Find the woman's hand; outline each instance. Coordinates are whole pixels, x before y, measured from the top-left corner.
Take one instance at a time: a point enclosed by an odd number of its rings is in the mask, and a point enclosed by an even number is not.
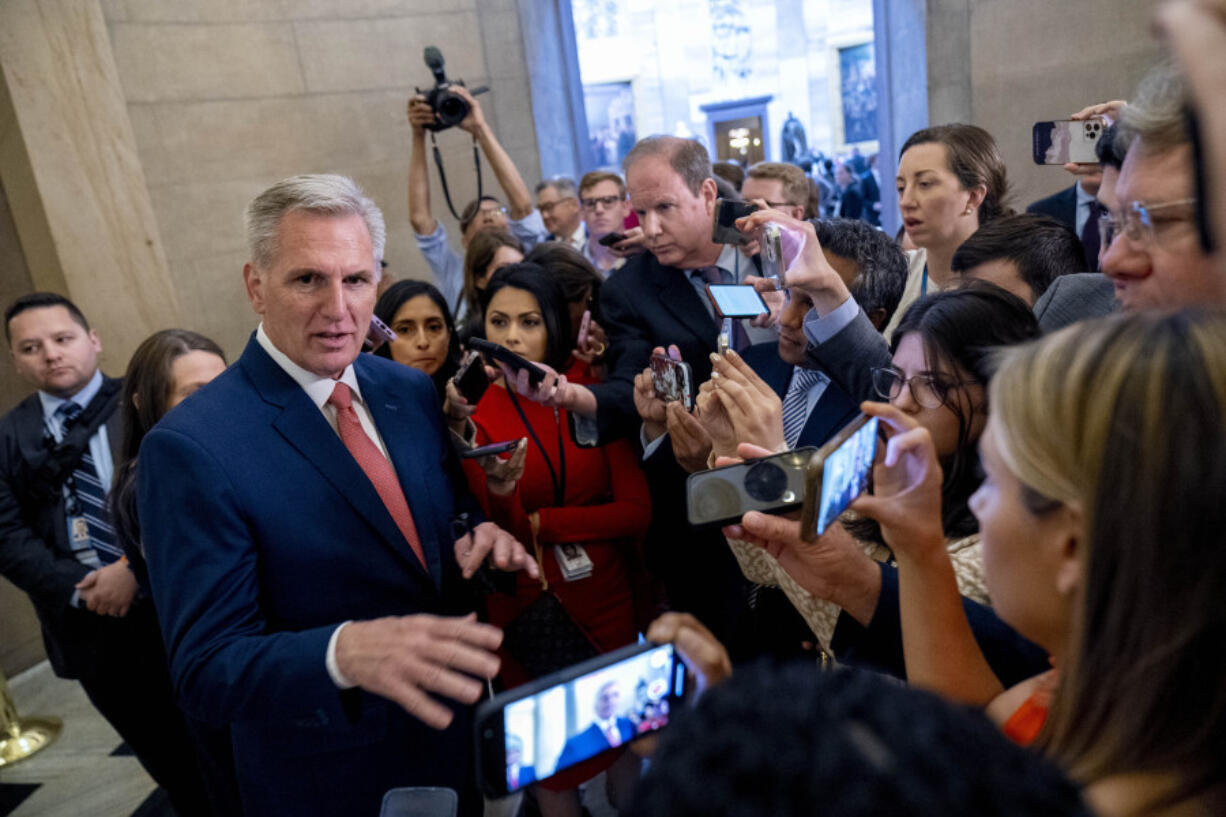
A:
[[[537,362],[532,364],[544,371],[545,375],[537,385],[531,385],[527,369],[513,370],[503,364],[499,364],[506,379],[507,387],[535,402],[548,407],[564,409],[573,413],[591,417],[595,416],[597,409],[596,397],[584,386],[569,383],[566,377],[544,363]]]
[[[589,321],[587,335],[582,344],[573,351],[573,356],[590,364],[595,360],[603,356],[607,350],[607,335],[601,326],[594,320]]]
[[[465,397],[461,394],[453,381],[448,379],[445,388],[445,397],[443,405],[443,412],[448,422],[449,427],[459,435],[463,437],[467,428],[469,420],[476,411],[476,405],[470,405]]]
[[[878,418],[894,432],[887,442],[884,459],[874,467],[874,495],[862,495],[851,503],[850,509],[878,522],[887,543],[901,562],[906,559],[921,560],[936,553],[945,554],[944,535],[941,513],[941,492],[943,475],[930,434],[915,420],[889,404],[866,402],[861,407],[865,413]]]
[[[678,402],[666,404],[667,429],[670,435],[674,457],[681,468],[689,473],[707,470],[709,458],[712,448],[712,441],[699,421]]]
[[[792,236],[802,239],[798,248],[793,248],[792,242],[784,240],[784,257],[781,262],[786,271],[786,284],[789,289],[796,289],[809,295],[820,316],[824,316],[845,302],[851,294],[842,278],[826,259],[812,224],[796,219],[780,211],[767,209],[757,211],[736,221],[737,229],[743,233],[759,238],[766,224],[772,222],[791,232]]]
[[[784,445],[782,421],[782,402],[778,396],[735,351],[729,350],[723,355],[712,354],[713,372],[711,382],[713,392],[719,400],[733,429],[734,443],[749,443],[776,452]]]
[[[696,416],[712,443],[712,450],[716,457],[730,458],[736,456],[737,444],[736,430],[723,402],[716,390],[713,380],[709,380],[700,387],[696,400]]]
[[[524,474],[527,446],[527,438],[522,438],[508,459],[503,459],[497,455],[490,455],[476,458],[476,462],[486,474],[488,491],[493,495],[506,496],[514,492],[516,485]]]
[[[650,443],[667,432],[666,402],[660,398],[655,389],[651,368],[645,368],[642,372],[635,376],[633,398],[636,409],[644,423],[645,433]],[[666,355],[675,360],[680,360],[680,353],[676,345],[670,345],[667,351],[662,347],[653,348],[652,355]]]
[[[673,643],[686,666],[695,678],[697,691],[700,694],[711,686],[729,677],[732,673],[731,661],[725,648],[702,623],[688,613],[669,612],[662,615],[649,626],[646,636],[648,640],[658,644]]]

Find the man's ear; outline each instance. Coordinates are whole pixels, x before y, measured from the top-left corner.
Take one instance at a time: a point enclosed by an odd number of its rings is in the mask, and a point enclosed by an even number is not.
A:
[[[704,202],[704,206],[708,215],[713,216],[715,203],[718,197],[718,187],[713,179],[707,178],[702,183],[699,193]]]
[[[248,263],[244,265],[243,273],[247,294],[255,312],[260,315],[265,313],[264,291],[264,280],[262,275],[253,264]]]
[[[1085,529],[1084,514],[1079,503],[1067,503],[1056,512],[1062,515],[1061,523],[1061,535],[1058,547],[1056,577],[1056,589],[1064,598],[1072,598],[1083,585],[1085,557],[1085,549],[1088,545]]]

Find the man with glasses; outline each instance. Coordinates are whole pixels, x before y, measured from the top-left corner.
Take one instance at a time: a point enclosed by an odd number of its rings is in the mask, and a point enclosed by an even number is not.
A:
[[[587,238],[587,234],[581,215],[579,200],[573,179],[559,176],[543,181],[536,186],[537,206],[551,239],[565,242],[577,250],[581,250]]]
[[[593,171],[584,175],[579,184],[579,198],[587,236],[581,250],[586,258],[603,273],[607,274],[624,265],[626,261],[625,253],[600,243],[600,239],[612,233],[627,233],[624,226],[629,213],[629,208],[624,181],[617,174],[603,171]]]

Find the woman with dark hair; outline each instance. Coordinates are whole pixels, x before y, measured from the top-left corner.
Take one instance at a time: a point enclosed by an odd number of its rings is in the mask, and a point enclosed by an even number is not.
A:
[[[423,281],[407,280],[395,283],[379,297],[373,313],[395,333],[396,338],[378,348],[374,353],[420,370],[432,377],[441,400],[445,395],[446,382],[457,372],[460,356],[460,344],[453,317],[441,293],[434,285]]]
[[[877,395],[927,430],[934,443],[945,476],[941,488],[942,527],[948,552],[956,567],[959,590],[967,597],[986,604],[988,596],[984,581],[977,523],[967,504],[981,482],[976,447],[988,417],[987,385],[991,377],[995,351],[1038,337],[1037,320],[1023,300],[992,284],[977,283],[965,288],[933,294],[914,303],[902,318],[892,344],[892,364],[872,372]],[[859,551],[882,563],[894,557],[876,522],[846,513],[794,562],[780,563],[758,547],[739,540],[729,540],[747,576],[758,584],[780,585],[823,645],[829,645],[841,608],[808,579],[806,557],[838,548],[844,552]],[[848,609],[857,620],[863,613]]]
[[[541,265],[560,286],[569,308],[575,358],[590,366],[603,355],[607,348],[607,337],[599,322],[599,298],[604,279],[583,254],[564,242],[551,241],[539,244],[528,253],[524,260]],[[585,311],[591,313],[586,338],[578,338]]]
[[[140,344],[131,357],[125,376],[121,402],[123,437],[120,460],[117,464],[108,501],[116,537],[143,592],[150,595],[149,581],[137,512],[137,470],[139,448],[145,436],[163,416],[225,370],[226,362],[222,349],[212,340],[198,333],[180,329],[167,329],[155,333]],[[192,740],[212,812],[219,815],[241,814],[229,729],[201,722],[185,713],[185,721]]]
[[[523,247],[517,238],[505,229],[495,228],[485,228],[476,233],[469,242],[465,253],[463,286],[459,300],[454,308],[455,318],[460,327],[462,340],[472,336],[479,336],[482,328],[482,320],[480,306],[482,292],[493,273],[505,266],[523,261]]]
[[[1012,212],[1007,206],[1008,184],[1005,164],[991,134],[975,125],[951,124],[926,128],[915,133],[906,141],[900,154],[896,183],[903,226],[910,241],[918,250],[911,252],[907,284],[894,318],[883,333],[889,340],[907,307],[923,295],[952,286],[956,279],[951,267],[954,251],[983,224]]]
[[[636,632],[627,563],[649,524],[651,500],[634,451],[624,439],[602,447],[580,448],[571,440],[567,412],[521,398],[500,377],[477,405],[473,417],[476,445],[521,439],[521,452],[508,461],[491,456],[465,468],[474,492],[483,501],[492,519],[525,543],[532,543],[544,581],[518,577],[514,595],[492,594],[486,600],[491,624],[514,628],[516,620],[548,590],[601,653],[633,642]],[[491,278],[483,297],[486,337],[528,360],[560,370],[568,368],[573,344],[566,298],[556,281],[540,266],[524,262],[500,270]],[[623,753],[626,759],[616,763],[614,754],[581,764],[538,786],[538,800],[546,817],[579,813],[578,784],[607,769],[619,795],[638,774],[633,753]],[[509,687],[527,682],[533,675],[503,646],[501,678]],[[570,565],[587,561],[590,573],[577,576]]]

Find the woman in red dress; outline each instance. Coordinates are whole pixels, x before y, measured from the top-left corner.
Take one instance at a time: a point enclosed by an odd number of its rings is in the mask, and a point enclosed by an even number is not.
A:
[[[651,521],[648,488],[632,447],[625,440],[594,448],[580,448],[573,442],[566,411],[536,403],[514,394],[500,377],[481,399],[471,419],[476,427],[475,445],[526,438],[521,477],[502,463],[482,462],[488,471],[470,465],[465,468],[472,488],[497,523],[539,554],[543,577],[568,614],[602,653],[635,641],[632,592],[626,564]],[[485,336],[530,361],[547,364],[578,382],[591,381],[586,364],[570,359],[573,340],[567,303],[557,284],[540,265],[519,263],[498,271],[486,286],[485,299]],[[538,788],[537,797],[546,817],[579,813],[578,784],[615,764],[618,754],[606,754],[558,775]],[[493,594],[486,598],[489,621],[505,628],[544,593],[540,581],[518,576],[515,595]],[[531,674],[503,649],[501,678],[509,688],[531,680]],[[584,562],[590,560],[590,574],[566,579],[560,560]]]

